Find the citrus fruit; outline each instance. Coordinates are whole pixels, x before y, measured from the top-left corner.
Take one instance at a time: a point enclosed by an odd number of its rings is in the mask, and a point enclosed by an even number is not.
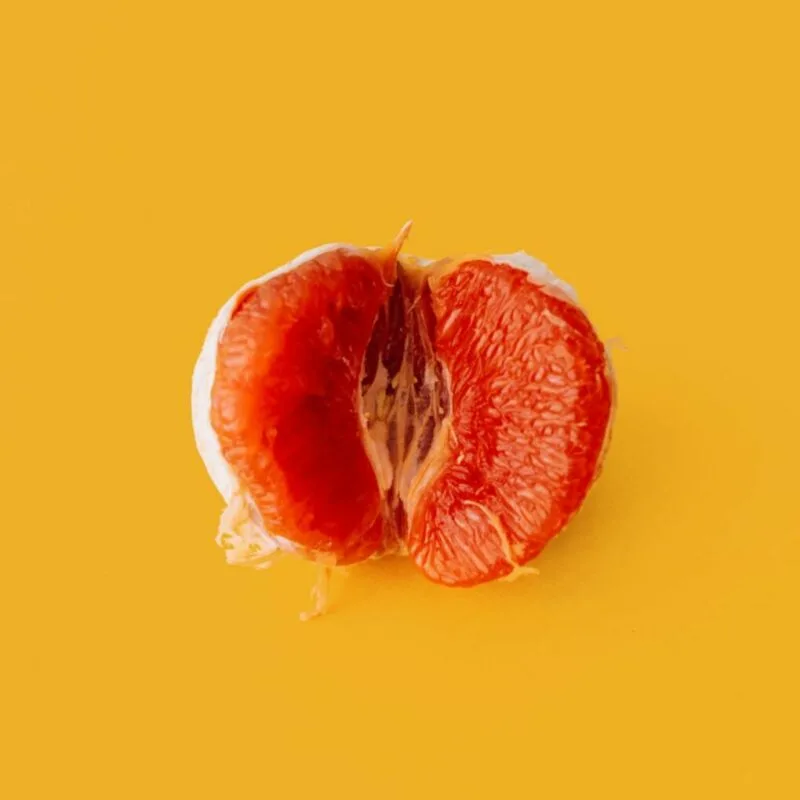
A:
[[[276,551],[290,551],[327,565],[344,565],[390,553],[406,553],[428,578],[441,584],[465,587],[500,578],[515,578],[576,513],[599,472],[609,439],[614,401],[614,383],[608,354],[569,286],[528,255],[472,256],[430,262],[399,253],[408,231],[407,225],[389,248],[367,248],[335,243],[313,250],[239,289],[220,311],[209,330],[194,372],[192,403],[196,442],[211,477],[226,501],[218,538],[230,562],[265,567]]]

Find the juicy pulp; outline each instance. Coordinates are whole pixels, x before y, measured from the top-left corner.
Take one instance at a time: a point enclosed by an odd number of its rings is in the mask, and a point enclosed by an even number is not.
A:
[[[388,552],[407,551],[429,578],[450,585],[470,585],[511,574],[536,555],[577,510],[596,475],[609,428],[612,401],[610,372],[605,350],[567,287],[526,255],[439,262],[429,266],[391,252],[341,246],[296,261],[290,269],[240,291],[211,345],[215,351],[209,402],[195,410],[195,426],[207,439],[209,426],[228,474],[240,510],[228,534],[240,561],[259,562],[268,542],[294,548],[310,557],[341,564]]]

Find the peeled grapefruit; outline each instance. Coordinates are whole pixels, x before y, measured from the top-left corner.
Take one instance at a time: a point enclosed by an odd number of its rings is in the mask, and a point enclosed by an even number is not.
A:
[[[608,354],[569,286],[528,255],[473,256],[430,262],[399,254],[408,225],[390,247],[380,249],[334,244],[315,249],[241,288],[222,308],[209,330],[194,372],[192,400],[195,441],[212,479],[227,503],[217,538],[232,563],[265,567],[276,550],[291,551],[327,565],[344,565],[389,553],[407,553],[427,577],[441,584],[464,587],[519,574],[578,510],[600,469],[610,433],[615,387]]]

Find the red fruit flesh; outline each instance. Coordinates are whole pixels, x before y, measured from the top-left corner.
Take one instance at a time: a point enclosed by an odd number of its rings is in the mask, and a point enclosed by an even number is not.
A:
[[[452,415],[446,464],[419,501],[408,536],[409,552],[426,575],[442,583],[466,586],[503,576],[537,555],[579,507],[595,475],[606,434],[611,405],[605,351],[584,314],[578,308],[531,281],[523,271],[485,261],[471,261],[432,283],[432,303],[436,321],[436,353],[451,374]]]
[[[363,447],[357,403],[361,367],[377,311],[386,300],[387,287],[376,265],[365,256],[337,251],[325,254],[248,292],[241,300],[220,341],[212,400],[212,422],[224,457],[255,502],[267,529],[317,553],[331,553],[339,563],[366,558],[380,547],[382,528],[379,519],[381,500],[374,472]]]
[[[596,474],[609,424],[611,401],[605,351],[584,314],[570,302],[512,266],[477,259],[426,270],[396,262],[393,254],[337,249],[266,282],[242,297],[219,343],[216,376],[212,394],[212,422],[226,460],[252,498],[267,530],[294,542],[308,554],[344,564],[404,546],[427,577],[444,584],[467,586],[507,575],[537,554],[578,509]]]

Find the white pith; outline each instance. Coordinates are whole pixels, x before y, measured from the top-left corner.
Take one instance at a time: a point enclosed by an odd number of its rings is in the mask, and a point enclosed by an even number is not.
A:
[[[243,285],[230,297],[217,314],[209,328],[193,373],[192,386],[192,419],[196,446],[214,484],[226,503],[226,509],[221,517],[217,542],[225,548],[227,561],[233,564],[246,564],[260,568],[268,566],[272,555],[279,551],[295,551],[299,549],[293,542],[269,532],[264,527],[255,505],[239,482],[222,454],[219,442],[211,424],[212,391],[215,377],[218,345],[242,294],[323,254],[337,249],[374,250],[379,248],[360,248],[349,244],[331,243],[306,251],[286,264]],[[522,251],[509,254],[476,257],[525,271],[532,282],[547,287],[555,294],[577,305],[577,295],[571,286],[558,278],[541,262]],[[428,268],[437,262],[416,258],[415,263]],[[610,359],[608,359],[609,376],[612,381]],[[609,422],[607,437],[611,426]]]

